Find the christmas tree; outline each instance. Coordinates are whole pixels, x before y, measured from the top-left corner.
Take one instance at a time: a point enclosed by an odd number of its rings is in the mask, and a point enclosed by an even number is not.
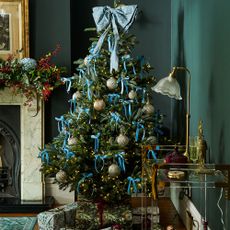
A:
[[[131,53],[136,43],[135,36],[128,34],[127,31],[137,15],[137,5],[121,5],[117,4],[115,8],[106,7],[93,7],[93,15],[96,25],[97,36],[91,38],[92,43],[89,49],[89,54],[83,59],[77,61],[77,72],[73,77],[63,79],[67,84],[68,92],[71,88],[75,90],[70,101],[70,112],[60,117],[56,118],[60,134],[40,152],[42,162],[41,171],[46,175],[56,175],[56,181],[62,190],[68,187],[94,201],[101,200],[108,202],[115,202],[123,200],[131,194],[141,190],[141,150],[143,145],[156,143],[159,139],[160,129],[162,125],[162,115],[154,109],[149,97],[150,88],[155,82],[154,77],[149,74],[152,69],[150,65],[146,63],[143,56],[132,58]],[[157,157],[152,152],[153,158]]]

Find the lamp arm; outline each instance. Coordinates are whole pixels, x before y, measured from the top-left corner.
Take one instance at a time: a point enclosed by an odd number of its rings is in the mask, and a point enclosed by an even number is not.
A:
[[[187,87],[187,99],[186,104],[187,102],[186,121],[186,150],[184,154],[189,160],[189,140],[190,124],[190,99],[191,83],[191,74],[189,70],[185,67],[174,67],[176,71],[177,70],[182,70],[187,72],[189,74],[185,76],[188,76]]]

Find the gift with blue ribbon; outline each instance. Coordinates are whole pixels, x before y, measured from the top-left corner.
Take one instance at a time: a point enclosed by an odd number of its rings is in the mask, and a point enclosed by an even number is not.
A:
[[[137,193],[138,191],[137,184],[135,184],[141,181],[141,179],[139,178],[135,178],[129,177],[127,178],[129,182],[128,185],[127,193],[130,195],[131,195],[131,187],[133,188],[133,192],[132,190],[133,193]]]
[[[79,181],[77,185],[77,193],[80,194],[80,185],[85,182],[85,180],[91,177],[93,177],[93,173],[83,173],[83,176]]]
[[[99,146],[99,142],[100,132],[99,132],[95,135],[91,135],[91,138],[94,139],[94,152],[98,152]]]
[[[100,37],[98,41],[96,46],[95,46],[92,54],[95,55],[99,54],[100,51],[106,37],[110,29],[112,28],[113,34],[113,40],[111,49],[110,66],[110,71],[112,74],[113,68],[116,72],[118,70],[119,62],[117,51],[118,50],[119,32],[126,32],[129,28],[133,22],[137,14],[137,6],[135,5],[121,5],[115,8],[112,8],[108,6],[100,7],[94,7],[93,10],[93,17],[96,25],[97,31],[98,33],[103,32]]]

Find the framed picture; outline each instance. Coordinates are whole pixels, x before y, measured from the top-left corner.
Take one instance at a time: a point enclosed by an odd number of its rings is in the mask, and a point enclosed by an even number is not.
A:
[[[13,55],[18,58],[29,57],[29,32],[28,1],[30,0],[0,0],[0,58],[5,60],[10,56],[8,55]]]

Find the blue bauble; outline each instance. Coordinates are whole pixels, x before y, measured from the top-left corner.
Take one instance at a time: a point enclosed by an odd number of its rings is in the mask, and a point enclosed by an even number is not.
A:
[[[35,59],[29,58],[24,58],[20,60],[19,63],[23,65],[22,66],[23,70],[27,71],[31,71],[35,69],[37,65],[37,63]]]

